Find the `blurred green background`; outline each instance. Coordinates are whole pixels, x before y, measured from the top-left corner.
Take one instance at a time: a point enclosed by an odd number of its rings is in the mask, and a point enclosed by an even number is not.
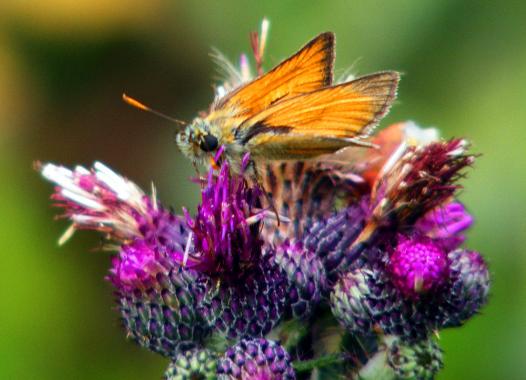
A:
[[[31,168],[34,159],[73,165],[101,160],[146,188],[153,179],[164,202],[178,209],[184,204],[192,209],[197,201],[196,187],[187,181],[193,170],[177,151],[169,123],[125,106],[119,97],[123,91],[186,121],[211,101],[214,69],[208,55],[211,45],[219,48],[234,60],[239,52],[249,50],[247,34],[266,16],[272,21],[266,67],[289,55],[317,33],[330,29],[337,33],[337,73],[352,65],[358,75],[389,68],[404,72],[397,103],[384,124],[409,118],[424,126],[438,126],[446,137],[465,136],[473,141],[473,150],[483,154],[465,181],[461,197],[478,220],[470,234],[469,247],[482,251],[490,264],[493,280],[490,304],[463,328],[442,332],[441,339],[445,354],[445,369],[438,379],[525,379],[524,344],[526,337],[526,248],[522,239],[526,231],[525,173],[526,111],[526,2],[473,1],[298,1],[52,0],[31,1],[3,0],[0,4],[0,379],[159,379],[168,362],[125,340],[117,321],[110,285],[103,280],[109,264],[109,255],[95,251],[99,243],[97,234],[81,233],[60,250],[55,242],[67,224],[55,221],[48,197],[52,189]]]

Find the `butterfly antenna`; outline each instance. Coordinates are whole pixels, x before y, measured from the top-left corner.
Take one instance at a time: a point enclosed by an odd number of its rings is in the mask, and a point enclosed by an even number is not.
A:
[[[147,106],[135,99],[130,97],[123,93],[122,96],[123,101],[133,107],[153,114],[182,126],[188,125],[188,123],[184,121],[174,118],[158,111]]]

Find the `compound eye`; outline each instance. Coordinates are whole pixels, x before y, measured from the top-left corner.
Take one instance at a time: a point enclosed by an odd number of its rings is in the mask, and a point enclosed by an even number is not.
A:
[[[218,139],[214,136],[210,134],[204,135],[199,147],[205,152],[210,152],[215,150],[218,146]]]

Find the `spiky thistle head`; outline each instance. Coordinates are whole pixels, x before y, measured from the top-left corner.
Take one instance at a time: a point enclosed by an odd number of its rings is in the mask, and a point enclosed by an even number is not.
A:
[[[208,334],[209,326],[198,310],[201,301],[211,289],[211,280],[200,273],[182,268],[175,258],[183,252],[188,241],[189,231],[183,218],[168,211],[157,202],[155,192],[149,197],[136,185],[97,161],[90,170],[78,166],[73,170],[51,164],[40,165],[43,176],[57,185],[52,197],[64,211],[63,217],[70,219],[74,223],[62,242],[76,229],[91,229],[103,232],[108,239],[117,244],[108,247],[119,251],[113,258],[108,279],[115,286],[117,302],[128,336],[144,347],[166,356],[172,356],[177,349],[192,347]]]
[[[234,278],[257,264],[261,251],[262,242],[259,231],[259,221],[271,213],[260,209],[260,201],[261,191],[257,185],[251,187],[243,174],[249,161],[249,157],[245,156],[240,174],[233,174],[229,163],[225,159],[217,175],[212,167],[208,174],[207,180],[201,191],[201,202],[193,218],[185,208],[186,220],[192,234],[191,242],[183,254],[174,258],[184,266],[212,275],[220,275],[223,279]]]
[[[414,223],[427,212],[439,206],[452,196],[459,187],[456,182],[462,175],[461,170],[474,162],[474,156],[466,153],[468,143],[461,139],[454,139],[447,141],[439,141],[430,143],[426,145],[414,146],[400,145],[385,164],[381,170],[373,189],[372,204],[372,216],[381,223],[393,222],[403,225]]]
[[[410,243],[406,240],[401,241],[403,250],[416,250],[410,255],[417,256],[415,265],[408,258],[399,274],[394,275],[389,263],[378,262],[355,269],[344,275],[335,285],[330,296],[332,313],[350,332],[365,334],[377,331],[395,335],[407,341],[416,341],[428,337],[432,332],[448,327],[459,326],[479,311],[486,302],[489,288],[489,277],[486,265],[480,254],[470,251],[458,250],[448,253],[445,258],[446,268],[442,266],[444,258],[442,252],[436,251],[437,246],[431,246],[429,241],[419,239]],[[414,268],[422,269],[423,262],[420,256],[425,258],[430,255],[435,258],[429,261],[428,274],[422,276],[425,280],[417,280],[420,284],[420,292],[414,292]],[[423,291],[426,281],[429,285],[427,292]],[[393,265],[400,265],[397,260]]]

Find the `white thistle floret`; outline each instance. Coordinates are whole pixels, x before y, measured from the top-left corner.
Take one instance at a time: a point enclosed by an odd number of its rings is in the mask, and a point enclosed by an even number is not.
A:
[[[423,128],[411,121],[407,121],[404,126],[404,141],[410,146],[424,146],[437,141],[440,139],[440,133],[438,129],[433,127],[427,128]]]
[[[81,166],[76,166],[73,171],[65,167],[49,163],[43,165],[40,169],[42,176],[59,187],[58,193],[68,201],[82,208],[68,216],[73,223],[64,233],[59,240],[60,245],[64,244],[73,234],[76,229],[84,227],[105,230],[115,237],[122,239],[127,239],[139,234],[137,222],[129,210],[132,209],[148,218],[148,204],[145,200],[145,193],[134,183],[128,180],[100,162],[95,162],[91,171]],[[93,181],[93,188],[88,190],[82,187],[81,183],[82,177],[90,176]],[[109,192],[123,203],[119,205],[109,204],[104,198]],[[153,209],[157,210],[157,196],[155,188],[152,183],[152,191]]]
[[[77,173],[77,167],[75,172],[72,171],[64,167],[48,163],[42,166],[41,173],[43,177],[59,186],[61,189],[60,194],[71,201],[94,211],[103,211],[105,207],[95,196],[81,188],[76,181],[78,174],[84,175],[84,172]]]
[[[403,139],[395,150],[390,156],[381,169],[378,177],[382,177],[389,173],[395,166],[398,161],[404,157],[409,147],[416,147],[420,149],[425,146],[434,142],[439,141],[440,137],[439,129],[433,128],[423,128],[411,121],[405,123],[403,130]]]

